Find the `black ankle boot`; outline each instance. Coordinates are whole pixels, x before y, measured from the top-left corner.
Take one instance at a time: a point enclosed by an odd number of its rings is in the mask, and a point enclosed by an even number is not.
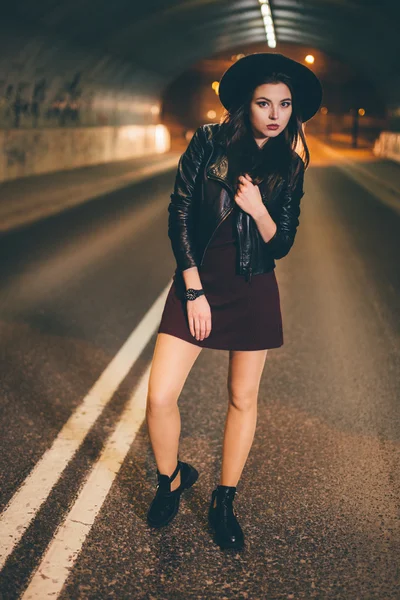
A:
[[[191,487],[198,478],[198,471],[189,464],[178,460],[177,465],[171,476],[166,475],[159,472],[158,468],[156,469],[158,482],[156,494],[151,503],[147,515],[147,522],[151,527],[159,528],[170,523],[177,513],[179,508],[180,498],[183,491]],[[171,483],[177,475],[180,469],[181,476],[181,482],[177,489],[171,491]]]
[[[233,509],[233,502],[236,492],[236,487],[219,485],[213,490],[209,509],[208,518],[215,535],[214,540],[222,549],[227,548],[232,548],[241,549],[244,545],[244,536]]]

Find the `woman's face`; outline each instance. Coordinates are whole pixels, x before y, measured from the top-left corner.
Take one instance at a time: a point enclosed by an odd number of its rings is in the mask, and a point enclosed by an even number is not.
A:
[[[291,93],[289,87],[284,82],[262,84],[255,88],[250,104],[249,113],[249,117],[255,140],[260,147],[267,141],[269,137],[276,137],[284,130],[288,123],[292,112],[292,108]],[[274,124],[279,126],[275,129],[269,129],[268,126]]]

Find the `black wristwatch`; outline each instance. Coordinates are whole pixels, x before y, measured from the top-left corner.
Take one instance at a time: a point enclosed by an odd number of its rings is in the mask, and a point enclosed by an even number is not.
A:
[[[185,299],[188,300],[193,300],[200,296],[204,294],[204,290],[202,289],[196,290],[192,288],[188,288],[185,293]]]

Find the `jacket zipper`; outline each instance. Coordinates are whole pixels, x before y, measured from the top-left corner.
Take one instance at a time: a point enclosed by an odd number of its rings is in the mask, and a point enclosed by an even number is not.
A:
[[[228,211],[220,221],[218,224],[215,228],[203,252],[202,258],[200,263],[200,267],[203,263],[204,257],[207,249],[214,235],[218,228],[229,214],[232,212],[233,208],[232,208],[228,210]]]
[[[250,266],[246,276],[246,281],[249,281],[251,285],[252,271],[252,267]]]
[[[250,260],[249,258],[250,265],[248,271],[246,275],[246,281],[249,281],[251,284],[252,270],[251,262],[252,254],[252,243],[251,243],[250,244]],[[249,236],[250,242],[251,242],[250,227],[250,217],[247,213],[246,217],[248,220],[248,226]]]

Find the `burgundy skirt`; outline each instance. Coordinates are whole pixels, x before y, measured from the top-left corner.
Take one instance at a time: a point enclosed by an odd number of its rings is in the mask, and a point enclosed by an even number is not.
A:
[[[217,229],[206,251],[203,264],[198,268],[203,290],[211,310],[211,331],[209,336],[200,341],[191,334],[187,317],[186,302],[184,295],[186,287],[181,271],[176,269],[167,297],[159,326],[158,333],[167,333],[201,347],[226,350],[257,350],[275,348],[283,346],[283,333],[279,291],[274,269],[267,273],[252,275],[251,280],[246,282],[245,275],[236,275],[236,265],[238,248],[235,220],[233,210]]]

